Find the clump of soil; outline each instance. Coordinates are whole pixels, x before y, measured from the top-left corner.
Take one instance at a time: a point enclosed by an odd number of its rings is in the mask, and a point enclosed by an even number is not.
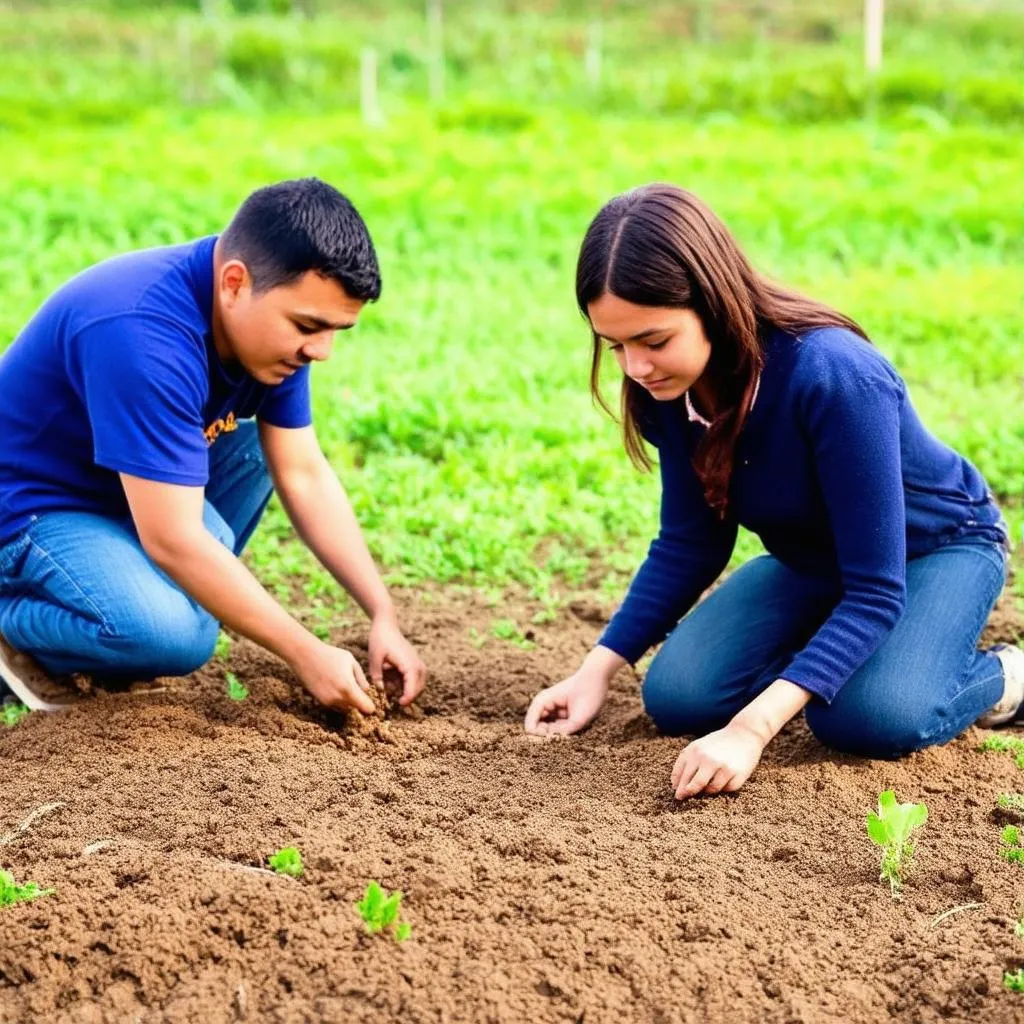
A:
[[[571,672],[595,639],[607,609],[584,603],[536,630],[531,650],[489,636],[495,611],[469,597],[426,593],[405,601],[402,620],[433,674],[415,712],[397,708],[393,677],[375,695],[379,713],[362,719],[316,707],[278,660],[245,642],[235,644],[229,666],[250,689],[249,699],[233,704],[223,692],[223,664],[137,692],[98,693],[60,716],[34,715],[0,736],[0,866],[57,891],[54,896],[1,910],[0,1022],[99,1022],[504,1021],[758,1022],[1012,1021],[1024,1019],[1024,997],[1003,990],[1002,971],[1024,965],[1024,944],[1012,931],[1020,907],[1021,868],[999,858],[998,792],[1024,790],[1024,775],[1009,756],[978,752],[981,730],[894,763],[831,755],[795,720],[771,744],[757,773],[738,795],[675,803],[668,776],[683,741],[659,736],[642,713],[635,674],[620,672],[602,716],[587,733],[552,744],[524,736],[521,718],[535,690]],[[888,786],[903,800],[925,800],[931,813],[902,902],[890,900],[863,818]],[[364,932],[352,905],[371,878],[406,893],[403,910],[415,933],[404,945]],[[301,849],[307,872],[298,881],[266,872],[266,855],[291,844]],[[999,639],[1023,630],[1009,599],[992,620]],[[365,657],[366,627],[351,627],[333,637]],[[499,612],[525,626],[536,608],[521,602]]]

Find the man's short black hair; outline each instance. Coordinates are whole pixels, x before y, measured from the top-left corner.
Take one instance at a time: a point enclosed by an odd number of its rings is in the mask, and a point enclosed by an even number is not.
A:
[[[247,198],[221,236],[220,243],[224,259],[241,259],[250,273],[255,291],[262,292],[290,283],[310,270],[337,281],[352,298],[365,301],[378,299],[381,292],[380,272],[374,247],[365,223],[350,201],[332,186],[315,177],[280,182],[257,190]]]

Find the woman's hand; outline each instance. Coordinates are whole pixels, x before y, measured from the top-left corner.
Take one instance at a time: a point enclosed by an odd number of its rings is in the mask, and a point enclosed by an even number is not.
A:
[[[604,702],[608,687],[607,682],[599,676],[587,674],[582,669],[570,677],[539,692],[532,701],[525,717],[524,728],[528,734],[541,736],[572,734],[582,729],[596,717]]]
[[[723,791],[734,792],[740,789],[753,772],[760,760],[765,746],[765,740],[756,731],[735,722],[693,741],[681,752],[674,765],[671,780],[676,799],[684,799],[702,793],[713,795]]]
[[[524,728],[528,734],[542,736],[572,734],[582,729],[595,718],[603,705],[612,677],[626,662],[624,658],[607,648],[598,645],[588,655],[576,673],[564,680],[539,692],[531,702],[524,721]]]

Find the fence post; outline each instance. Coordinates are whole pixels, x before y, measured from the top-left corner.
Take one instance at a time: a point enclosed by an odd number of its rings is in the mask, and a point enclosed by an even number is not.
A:
[[[384,122],[379,99],[377,50],[370,47],[364,47],[361,52],[360,73],[360,105],[363,120],[365,124],[374,127],[380,126]]]
[[[445,63],[443,29],[443,15],[442,0],[426,0],[427,31],[429,56],[428,75],[429,96],[432,103],[439,104],[443,101]]]
[[[884,0],[865,0],[864,11],[864,51],[865,67],[868,73],[873,75],[879,71],[882,65],[883,43]]]
[[[600,21],[590,22],[588,29],[588,38],[584,61],[585,72],[590,88],[595,91],[599,89],[601,80],[602,68],[602,45],[603,27]]]

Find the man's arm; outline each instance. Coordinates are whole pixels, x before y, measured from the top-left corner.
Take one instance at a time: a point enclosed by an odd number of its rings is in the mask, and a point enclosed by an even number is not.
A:
[[[248,637],[286,660],[312,695],[323,704],[336,707],[354,707],[364,712],[373,712],[373,702],[363,688],[367,683],[357,662],[349,652],[323,644],[283,610],[263,589],[241,561],[210,534],[203,523],[204,488],[163,483],[122,473],[120,476],[142,546],[151,560],[224,625]]]
[[[404,682],[402,703],[407,704],[419,694],[426,682],[426,668],[400,631],[394,605],[374,563],[346,493],[322,451],[312,427],[285,429],[260,422],[261,445],[278,495],[297,533],[321,563],[353,597],[371,620],[370,653],[371,676],[379,680],[386,664],[401,672]]]

